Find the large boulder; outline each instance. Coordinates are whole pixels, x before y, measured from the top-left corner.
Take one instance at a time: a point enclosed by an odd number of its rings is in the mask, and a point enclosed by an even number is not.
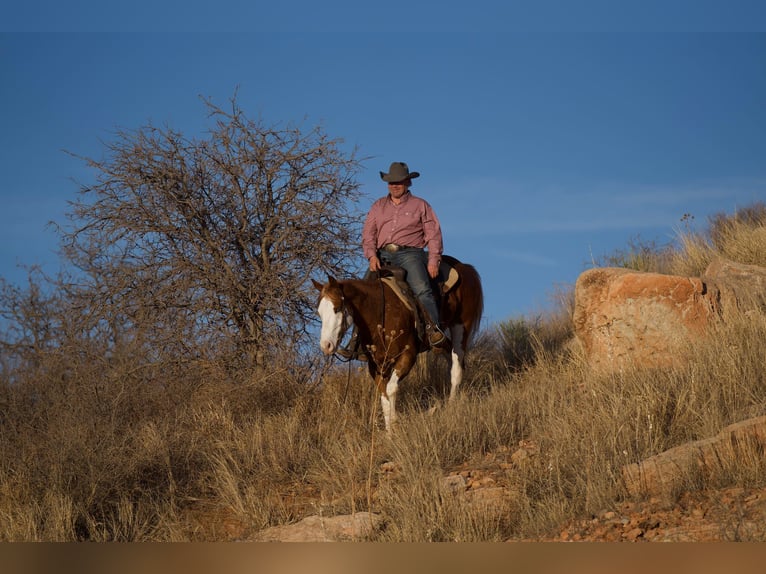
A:
[[[716,306],[719,307],[724,317],[733,312],[749,312],[766,310],[766,268],[759,266],[737,263],[719,257],[711,262],[703,275],[702,279],[709,288],[711,298],[715,299]]]
[[[574,329],[589,364],[596,369],[615,371],[628,366],[659,367],[676,364],[707,331],[710,324],[721,318],[725,320],[734,313],[762,312],[766,310],[766,268],[717,259],[712,261],[701,278],[638,272],[622,268],[597,268],[582,273],[576,282],[575,291]]]
[[[725,428],[717,436],[681,445],[653,456],[640,462],[624,466],[621,472],[624,484],[630,495],[671,496],[674,490],[683,486],[684,481],[696,475],[707,475],[735,465],[738,458],[745,457],[760,456],[766,445],[766,415],[733,424]]]
[[[590,366],[602,370],[617,370],[629,366],[669,366],[679,359],[690,342],[701,335],[716,312],[705,284],[701,279],[631,271],[623,268],[597,268],[582,273],[575,284],[574,328]]]

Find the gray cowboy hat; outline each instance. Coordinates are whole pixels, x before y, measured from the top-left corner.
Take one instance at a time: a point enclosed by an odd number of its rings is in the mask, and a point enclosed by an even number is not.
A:
[[[389,172],[380,172],[381,179],[390,183],[396,183],[404,181],[408,179],[413,179],[419,177],[419,172],[410,172],[406,163],[402,162],[392,162],[389,168]]]

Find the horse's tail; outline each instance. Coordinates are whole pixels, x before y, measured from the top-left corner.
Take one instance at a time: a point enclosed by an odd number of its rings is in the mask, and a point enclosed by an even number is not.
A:
[[[480,276],[477,270],[472,265],[464,263],[458,263],[458,270],[460,278],[462,293],[462,321],[466,332],[467,342],[470,346],[474,337],[479,332],[482,317],[484,310],[484,295]]]

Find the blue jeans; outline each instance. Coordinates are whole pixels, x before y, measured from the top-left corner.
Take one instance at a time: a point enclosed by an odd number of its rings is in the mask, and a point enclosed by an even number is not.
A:
[[[406,280],[415,295],[419,300],[437,327],[439,326],[439,311],[433,294],[431,282],[427,269],[428,257],[426,252],[421,249],[406,249],[392,253],[380,250],[380,259],[383,264],[401,267],[406,271]]]

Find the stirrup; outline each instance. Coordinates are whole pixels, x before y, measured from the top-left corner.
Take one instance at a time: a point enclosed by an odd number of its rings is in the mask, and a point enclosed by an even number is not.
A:
[[[445,333],[437,326],[434,325],[429,328],[428,342],[431,347],[439,347],[443,345],[448,339]]]
[[[359,348],[360,344],[356,343],[353,349],[349,346],[336,350],[335,354],[347,360],[357,360],[365,362],[367,361],[367,357],[366,353]]]
[[[335,354],[339,355],[341,357],[349,360],[353,359],[356,353],[350,349],[346,348],[340,348],[336,350]]]
[[[446,338],[444,334],[439,331],[435,331],[430,334],[429,339],[429,344],[432,346],[438,346],[443,343]]]

